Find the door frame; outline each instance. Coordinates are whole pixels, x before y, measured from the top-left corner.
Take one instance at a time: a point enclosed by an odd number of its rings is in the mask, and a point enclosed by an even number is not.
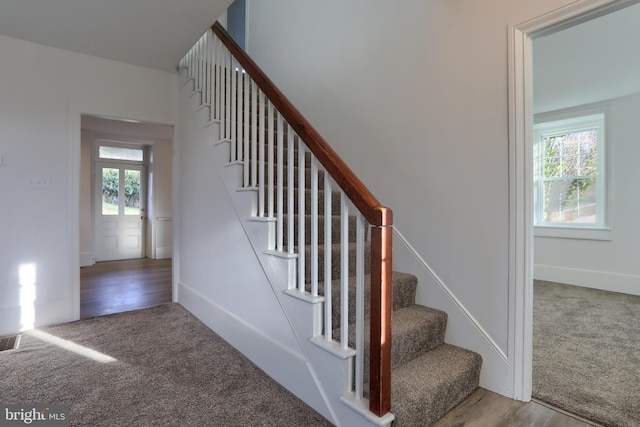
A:
[[[554,33],[640,2],[640,0],[581,0],[508,28],[508,78],[509,216],[509,317],[514,320],[509,322],[509,352],[512,363],[514,400],[531,401],[532,381],[533,303],[533,79],[532,42],[534,38]]]
[[[68,156],[67,175],[68,213],[66,226],[68,231],[68,246],[70,250],[68,265],[70,289],[72,304],[71,310],[72,314],[72,320],[80,320],[80,216],[79,212],[80,208],[81,152],[81,122],[82,115],[110,118],[118,120],[134,120],[138,122],[154,123],[161,125],[173,126],[175,131],[175,123],[151,120],[147,117],[137,117],[133,115],[125,117],[113,112],[107,112],[93,111],[73,105],[67,105],[67,150]],[[172,271],[172,284],[173,302],[177,301],[177,281],[179,265],[176,252],[174,249]],[[178,175],[176,169],[176,159],[178,148],[174,146],[174,155],[172,162],[174,185]],[[173,144],[175,144],[175,134],[174,132]]]

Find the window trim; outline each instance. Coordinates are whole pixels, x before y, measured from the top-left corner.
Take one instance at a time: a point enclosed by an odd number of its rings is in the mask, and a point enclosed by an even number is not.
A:
[[[533,186],[534,226],[534,237],[551,237],[585,239],[606,240],[611,240],[610,214],[609,167],[610,134],[609,117],[610,104],[603,104],[594,105],[538,114],[534,115],[533,138],[533,166],[534,182]],[[541,178],[542,174],[542,138],[547,135],[591,129],[596,127],[598,131],[598,151],[597,155],[598,167],[596,176],[597,206],[596,217],[598,221],[594,223],[550,223],[542,222],[543,215]]]

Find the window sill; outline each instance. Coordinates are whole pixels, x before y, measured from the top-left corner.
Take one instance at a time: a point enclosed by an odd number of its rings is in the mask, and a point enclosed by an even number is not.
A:
[[[534,236],[537,237],[574,239],[595,240],[609,241],[612,240],[611,235],[611,228],[600,227],[596,228],[575,227],[557,226],[534,226]]]

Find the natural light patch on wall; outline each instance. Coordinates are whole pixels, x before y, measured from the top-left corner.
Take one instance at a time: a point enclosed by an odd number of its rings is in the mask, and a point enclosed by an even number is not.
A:
[[[35,323],[35,309],[37,268],[35,263],[24,263],[19,265],[18,270],[19,292],[20,297],[21,319],[21,329],[25,330],[33,328]]]
[[[26,334],[63,349],[102,363],[109,363],[116,362],[117,359],[100,352],[65,339],[60,338],[38,329],[34,329],[25,333]]]

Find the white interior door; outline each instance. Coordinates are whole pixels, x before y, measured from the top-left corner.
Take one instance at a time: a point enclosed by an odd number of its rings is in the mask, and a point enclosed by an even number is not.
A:
[[[96,215],[95,228],[96,261],[118,260],[144,257],[146,213],[145,205],[146,197],[146,167],[141,165],[113,162],[96,162],[95,187],[95,211]]]

